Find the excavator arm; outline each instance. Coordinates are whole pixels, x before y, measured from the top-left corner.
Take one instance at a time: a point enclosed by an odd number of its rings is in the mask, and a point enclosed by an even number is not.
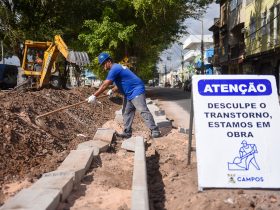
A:
[[[52,71],[52,66],[53,68],[54,63],[56,60],[59,53],[57,46],[54,44],[53,44],[44,52],[44,56],[42,68],[41,75],[39,83],[39,88],[46,86],[50,83],[50,79]]]
[[[51,71],[55,61],[56,61],[58,55],[61,53],[67,61],[71,63],[79,66],[83,66],[89,64],[89,59],[87,53],[83,52],[70,51],[60,35],[56,35],[54,41],[54,43],[45,51],[44,56],[44,60],[45,62],[43,64],[42,73],[39,86],[40,87],[46,86],[50,81]]]
[[[36,84],[37,88],[41,88],[46,86],[50,84],[50,79],[53,72],[52,71],[54,68],[55,63],[59,54],[62,54],[65,59],[70,63],[78,66],[82,66],[86,65],[90,63],[89,58],[86,52],[81,52],[73,51],[69,50],[67,46],[59,34],[54,37],[54,42],[39,42],[28,40],[25,42],[25,46],[22,67],[25,76],[36,78]],[[37,71],[29,67],[35,63],[27,61],[27,55],[29,50],[33,49],[32,50],[36,49],[44,51],[43,59],[41,71]]]

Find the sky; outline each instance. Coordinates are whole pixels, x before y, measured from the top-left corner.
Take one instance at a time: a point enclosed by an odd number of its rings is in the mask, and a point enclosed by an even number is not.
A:
[[[170,71],[170,69],[177,69],[180,65],[181,67],[181,59],[182,47],[176,43],[172,45],[172,47],[166,50],[162,53],[161,58],[162,62],[158,64],[159,72],[163,72],[163,66],[166,65],[167,67],[167,71]],[[218,18],[219,16],[219,4],[213,3],[212,4],[211,3],[206,11],[206,12],[201,19],[203,19],[203,34],[207,34],[211,35],[213,33],[212,32],[208,30],[214,23],[214,18]],[[202,26],[201,21],[200,21],[193,19],[188,19],[184,22],[188,28],[187,30],[190,35],[201,35],[202,30]],[[188,36],[189,35],[184,35],[179,41],[183,43],[184,41]],[[167,60],[167,57],[171,58],[171,60]]]

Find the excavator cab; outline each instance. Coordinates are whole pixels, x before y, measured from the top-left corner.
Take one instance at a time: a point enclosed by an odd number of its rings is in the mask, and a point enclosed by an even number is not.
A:
[[[81,52],[73,51],[69,50],[67,46],[63,40],[60,35],[56,35],[53,42],[47,41],[48,42],[43,42],[28,40],[26,39],[23,54],[23,59],[21,68],[18,73],[17,87],[29,87],[38,89],[46,87],[51,85],[53,80],[57,80],[59,77],[59,72],[56,64],[57,60],[60,55],[65,58],[69,66],[70,65],[80,68],[90,63],[88,55],[86,52]],[[57,86],[61,85],[57,82],[53,83]]]

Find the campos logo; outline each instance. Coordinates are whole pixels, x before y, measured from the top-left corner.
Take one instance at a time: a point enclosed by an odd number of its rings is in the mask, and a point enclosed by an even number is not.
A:
[[[235,178],[235,174],[227,174],[229,179],[229,183],[235,184],[236,182]]]
[[[200,80],[198,83],[198,90],[200,95],[207,96],[252,96],[265,95],[269,95],[272,93],[272,89],[270,81],[266,79],[207,79],[205,80]]]

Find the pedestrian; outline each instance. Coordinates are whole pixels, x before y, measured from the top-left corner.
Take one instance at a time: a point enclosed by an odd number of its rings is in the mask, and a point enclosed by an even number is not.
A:
[[[98,57],[98,61],[100,66],[102,66],[105,71],[108,71],[107,77],[100,87],[94,94],[87,98],[88,103],[95,103],[97,97],[107,89],[110,85],[114,84],[115,86],[107,92],[107,96],[111,96],[117,91],[124,95],[124,98],[122,112],[124,123],[124,128],[123,132],[116,135],[123,138],[130,138],[132,135],[132,125],[136,110],[140,112],[140,114],[145,122],[146,126],[151,130],[151,134],[154,139],[160,137],[160,132],[158,128],[155,123],[154,119],[146,104],[145,87],[143,81],[127,67],[120,64],[114,63],[112,59],[108,53],[102,52]]]

